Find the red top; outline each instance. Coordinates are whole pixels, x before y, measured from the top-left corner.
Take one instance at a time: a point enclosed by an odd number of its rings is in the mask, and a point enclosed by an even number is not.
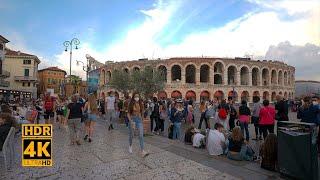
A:
[[[264,125],[271,125],[275,123],[275,115],[276,113],[275,108],[274,108],[270,106],[266,106],[268,107],[263,107],[260,109],[260,113],[259,114],[260,120],[259,124]]]

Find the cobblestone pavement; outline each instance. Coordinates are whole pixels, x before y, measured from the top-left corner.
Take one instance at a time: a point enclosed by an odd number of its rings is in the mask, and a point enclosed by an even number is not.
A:
[[[16,148],[15,152],[16,156],[15,163],[12,171],[4,173],[3,168],[3,164],[1,161],[1,166],[0,179],[91,179],[133,179],[137,180],[144,179],[237,179],[236,177],[204,165],[184,157],[168,151],[164,148],[158,147],[149,143],[150,138],[146,137],[147,141],[145,145],[146,150],[151,154],[144,158],[140,157],[137,137],[134,139],[133,150],[133,154],[128,154],[128,138],[125,126],[117,126],[118,130],[108,132],[104,124],[99,121],[96,126],[96,132],[92,143],[86,142],[79,146],[74,145],[70,145],[69,139],[65,130],[63,129],[54,128],[53,149],[53,157],[54,163],[53,167],[47,168],[26,168],[21,166],[21,136],[16,138]],[[177,143],[173,141],[163,138],[161,138],[166,140],[168,145]]]

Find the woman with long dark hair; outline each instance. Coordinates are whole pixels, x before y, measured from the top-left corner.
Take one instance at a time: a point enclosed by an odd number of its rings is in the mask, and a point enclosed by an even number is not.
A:
[[[277,137],[275,134],[271,133],[266,137],[265,141],[261,146],[260,151],[260,155],[262,158],[261,164],[261,168],[267,169],[268,170],[275,171],[277,168]]]
[[[139,138],[141,153],[142,157],[144,157],[148,155],[148,154],[144,149],[143,130],[143,117],[144,107],[143,102],[140,98],[140,95],[137,93],[133,93],[132,98],[129,104],[128,114],[129,124],[129,153],[132,153],[132,141],[133,137],[132,126],[132,122],[134,122],[139,131]]]

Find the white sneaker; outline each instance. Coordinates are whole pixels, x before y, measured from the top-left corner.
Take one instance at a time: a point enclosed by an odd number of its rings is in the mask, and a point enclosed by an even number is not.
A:
[[[149,153],[143,150],[141,153],[141,154],[143,158],[149,155]]]
[[[132,146],[129,146],[129,153],[132,154],[133,153],[132,148]]]

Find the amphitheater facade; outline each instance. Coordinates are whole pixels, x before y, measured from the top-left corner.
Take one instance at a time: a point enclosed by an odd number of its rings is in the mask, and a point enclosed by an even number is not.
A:
[[[259,96],[262,100],[266,98],[274,102],[276,95],[281,95],[287,99],[293,99],[295,95],[294,83],[295,81],[295,68],[282,62],[268,60],[252,60],[249,58],[192,58],[188,58],[175,58],[152,60],[145,59],[132,61],[118,62],[106,62],[104,66],[100,68],[100,92],[105,92],[110,90],[107,85],[115,69],[130,73],[130,71],[139,70],[147,66],[159,69],[165,74],[165,87],[164,91],[158,93],[158,97],[162,98],[169,97],[173,98],[180,97],[189,99],[191,98],[197,101],[202,99],[206,99],[234,97],[235,101],[239,101],[243,99],[252,102],[253,96]]]

